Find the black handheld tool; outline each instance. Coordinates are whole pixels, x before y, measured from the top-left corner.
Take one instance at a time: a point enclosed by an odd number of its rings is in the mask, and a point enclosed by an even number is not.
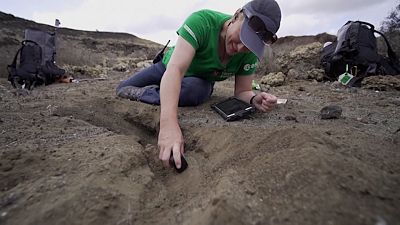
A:
[[[170,42],[170,39],[165,46],[164,46],[162,50],[159,51],[153,60],[153,64],[155,64],[162,60],[164,55],[164,52],[166,48]]]
[[[188,166],[188,164],[186,160],[182,154],[181,155],[181,168],[177,168],[174,160],[172,151],[171,150],[171,155],[169,161],[170,165],[175,168],[178,173],[182,173]]]

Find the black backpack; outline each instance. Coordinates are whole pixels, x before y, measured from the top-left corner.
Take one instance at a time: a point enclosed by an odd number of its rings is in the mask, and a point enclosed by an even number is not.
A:
[[[65,74],[65,70],[61,69],[55,65],[55,57],[56,53],[55,42],[55,34],[51,34],[40,30],[27,29],[25,32],[25,40],[21,42],[21,46],[18,50],[11,64],[7,68],[9,74],[8,79],[14,88],[20,88],[22,87],[30,90],[35,86],[43,84],[47,85],[52,83]],[[19,55],[19,65],[17,65],[17,59]]]
[[[340,28],[337,35],[337,39],[333,43],[326,46],[322,50],[320,60],[322,66],[328,79],[335,80],[342,74],[346,72],[351,74],[355,77],[349,82],[348,86],[360,86],[363,78],[374,75],[396,75],[400,74],[400,63],[395,53],[392,49],[386,37],[380,32],[375,30],[373,25],[369,23],[360,21],[348,21],[345,25]],[[384,38],[387,48],[388,58],[377,53],[377,40],[374,33],[378,33]]]

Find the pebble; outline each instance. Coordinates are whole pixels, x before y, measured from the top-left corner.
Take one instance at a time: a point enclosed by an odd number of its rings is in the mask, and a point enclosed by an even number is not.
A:
[[[320,112],[321,118],[322,119],[337,119],[341,117],[342,112],[342,108],[339,106],[334,105],[330,105],[322,108]]]
[[[288,115],[284,117],[286,119],[284,120],[291,121],[297,121],[297,118],[295,116],[291,115]]]

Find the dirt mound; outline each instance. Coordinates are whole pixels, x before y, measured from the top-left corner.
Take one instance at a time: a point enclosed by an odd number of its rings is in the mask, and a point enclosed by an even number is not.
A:
[[[13,89],[4,77],[0,79],[0,187],[0,224],[247,224],[396,224],[400,222],[398,210],[400,206],[400,104],[397,79],[386,77],[366,80],[372,89],[347,88],[336,83],[323,83],[305,79],[287,79],[278,87],[269,87],[269,92],[279,97],[288,99],[288,103],[267,114],[256,113],[246,120],[227,123],[209,105],[233,95],[233,80],[216,83],[212,98],[201,106],[180,108],[179,119],[185,139],[185,155],[190,168],[178,175],[173,169],[164,169],[158,158],[157,141],[159,114],[159,107],[117,98],[114,91],[120,81],[127,78],[138,67],[140,55],[145,59],[150,58],[151,47],[144,41],[128,35],[79,31],[81,35],[74,35],[76,31],[61,29],[60,54],[71,54],[61,58],[70,72],[89,78],[78,83],[58,84],[38,87],[25,95]],[[4,49],[18,45],[20,36],[8,25],[18,20],[4,20],[0,39],[10,44],[0,47]],[[321,120],[321,109],[329,105],[334,105],[343,111],[339,119]],[[303,47],[277,46],[294,52],[304,52],[308,45],[316,42],[315,37],[304,39]],[[66,53],[71,43],[82,51]],[[311,64],[315,54],[307,60],[297,59],[295,53],[292,59]],[[14,18],[0,13],[0,18]],[[23,20],[17,28],[23,30]],[[75,59],[82,54],[89,56]],[[146,66],[147,60],[139,66]]]

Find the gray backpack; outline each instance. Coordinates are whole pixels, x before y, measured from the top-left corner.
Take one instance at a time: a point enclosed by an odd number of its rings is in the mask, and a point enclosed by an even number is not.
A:
[[[66,73],[64,70],[55,65],[56,48],[55,43],[55,34],[50,33],[39,30],[29,29],[25,29],[25,40],[21,42],[21,46],[17,52],[11,64],[7,67],[9,75],[8,79],[15,88],[23,87],[27,89],[31,89],[38,85],[44,84],[47,85],[52,83]],[[19,55],[19,63],[17,66],[17,59]]]

